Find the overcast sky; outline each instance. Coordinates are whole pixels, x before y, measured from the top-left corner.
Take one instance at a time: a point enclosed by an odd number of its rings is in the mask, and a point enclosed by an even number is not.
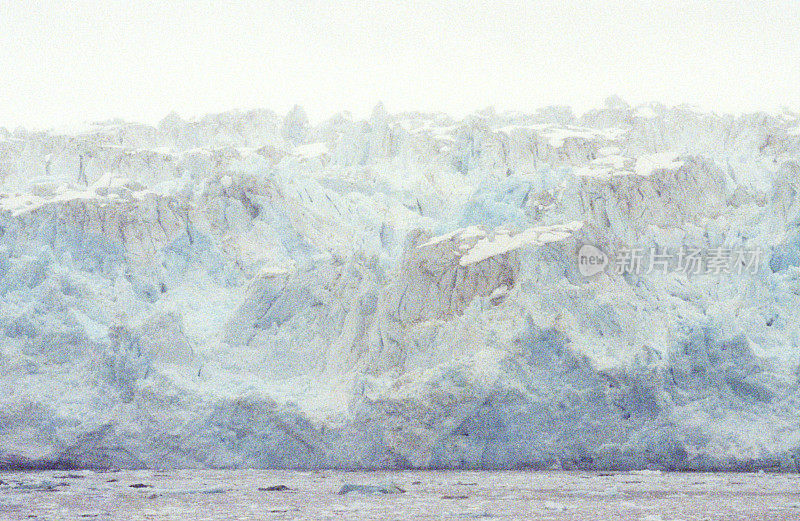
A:
[[[671,105],[685,102],[720,111],[800,109],[800,0],[680,2],[616,1],[492,2],[488,0],[457,2],[313,2],[157,1],[136,0],[93,2],[0,0],[0,126],[38,127],[117,117],[155,123],[173,110],[186,117],[235,108],[265,107],[284,113],[295,103],[302,105],[315,122],[343,109],[363,117],[381,99],[390,112],[415,109],[447,111],[457,116],[492,104],[498,109],[530,110],[548,104],[570,104],[579,112],[598,105],[610,94],[617,94],[633,104],[656,99]]]

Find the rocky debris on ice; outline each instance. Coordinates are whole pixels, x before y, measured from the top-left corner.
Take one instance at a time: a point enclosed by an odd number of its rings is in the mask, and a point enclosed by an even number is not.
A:
[[[341,113],[315,126],[298,106],[284,117],[268,110],[214,114],[188,121],[172,113],[156,127],[114,120],[64,131],[0,131],[0,468],[226,467],[674,469],[795,469],[799,457],[800,323],[800,136],[796,114],[720,116],[656,103],[632,107],[617,98],[578,117],[565,107],[549,107],[530,114],[482,110],[459,121],[440,113],[391,114],[380,104],[366,121]],[[692,248],[759,251],[757,270],[748,273],[606,273],[587,279],[577,270],[577,251],[586,243],[612,253],[625,248]]]

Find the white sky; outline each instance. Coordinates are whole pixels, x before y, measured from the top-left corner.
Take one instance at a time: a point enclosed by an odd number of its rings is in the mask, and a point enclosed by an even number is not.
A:
[[[498,109],[530,110],[552,103],[572,105],[578,112],[599,105],[609,94],[618,94],[631,103],[656,100],[671,104],[687,102],[718,111],[800,109],[800,0],[686,2],[561,0],[553,2],[427,2],[304,2],[288,7],[285,2],[188,1],[184,2],[135,0],[95,2],[0,0],[0,126],[38,127],[117,117],[154,123],[173,110],[186,117],[235,108],[265,107],[284,113],[295,103],[302,105],[315,122],[343,109],[364,117],[380,99],[391,112],[414,109],[443,110],[458,116],[492,104]]]

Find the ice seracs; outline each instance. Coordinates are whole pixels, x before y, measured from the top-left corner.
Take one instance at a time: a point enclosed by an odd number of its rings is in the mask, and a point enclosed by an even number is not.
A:
[[[733,117],[655,103],[634,107],[616,98],[578,117],[565,107],[548,107],[530,114],[482,110],[459,121],[440,113],[392,114],[380,104],[363,122],[344,112],[314,126],[299,106],[284,117],[268,110],[232,111],[187,121],[172,113],[156,127],[114,120],[54,131],[0,130],[0,462],[7,466],[163,467],[520,467],[678,469],[793,469],[800,452],[798,413],[800,318],[800,141],[796,115],[748,114]],[[760,253],[754,270],[739,273],[625,272],[607,270],[586,278],[578,270],[578,251],[587,244],[607,252],[687,247]]]

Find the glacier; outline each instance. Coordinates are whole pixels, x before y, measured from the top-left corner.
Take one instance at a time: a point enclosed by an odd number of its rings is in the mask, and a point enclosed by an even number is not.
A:
[[[0,468],[518,468],[702,470],[747,469],[798,470],[800,455],[800,116],[793,112],[728,115],[652,103],[635,107],[611,97],[604,107],[577,116],[567,107],[546,107],[533,113],[478,111],[460,120],[441,113],[388,113],[380,103],[366,121],[344,112],[313,126],[299,106],[283,117],[269,110],[234,111],[186,120],[172,113],[156,126],[113,120],[64,129],[0,131]],[[587,243],[609,252],[627,248],[738,248],[763,251],[755,270],[739,273],[613,272],[582,276],[576,252]]]

